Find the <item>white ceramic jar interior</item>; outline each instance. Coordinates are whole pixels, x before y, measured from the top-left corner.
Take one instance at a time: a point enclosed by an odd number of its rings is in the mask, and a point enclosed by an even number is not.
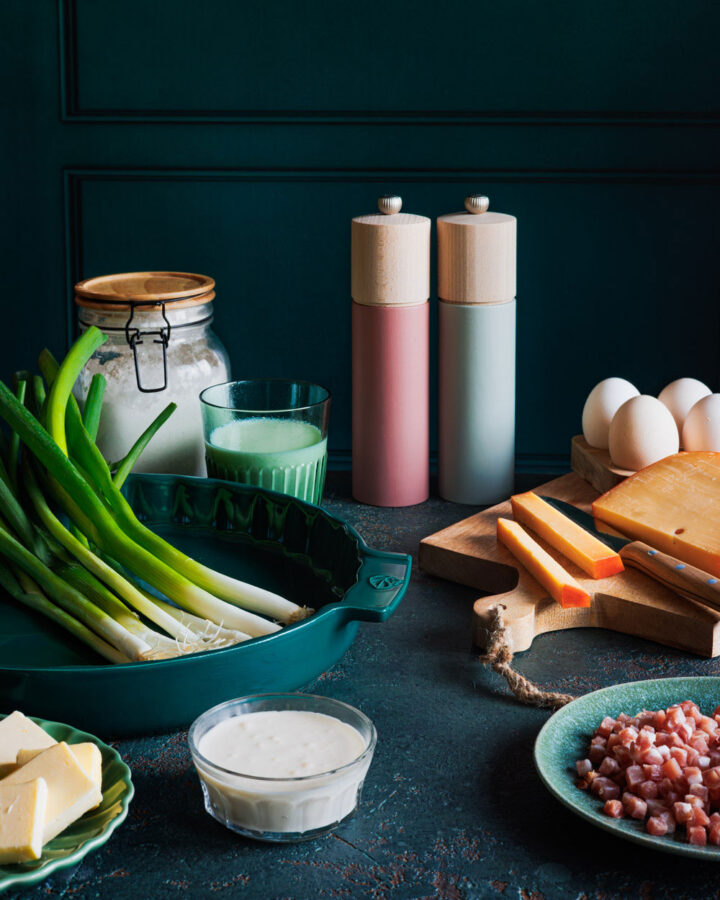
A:
[[[189,741],[192,758],[201,782],[207,812],[231,830],[252,838],[276,842],[291,842],[315,838],[327,833],[355,811],[360,800],[363,783],[374,753],[376,733],[373,723],[362,712],[342,702],[320,696],[296,693],[255,695],[223,703],[200,716],[190,728]],[[360,734],[364,749],[356,759],[332,771],[296,778],[277,778],[255,777],[228,770],[211,762],[201,752],[203,737],[218,724],[229,718],[258,711],[302,710],[331,716],[352,727]]]

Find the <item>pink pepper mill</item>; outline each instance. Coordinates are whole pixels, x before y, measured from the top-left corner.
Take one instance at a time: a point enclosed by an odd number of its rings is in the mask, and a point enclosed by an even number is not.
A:
[[[384,196],[377,201],[380,212],[352,219],[352,352],[353,386],[352,430],[353,434],[352,494],[358,502],[385,507],[400,507],[421,503],[429,497],[429,356],[430,218],[400,212],[402,201],[398,196]]]

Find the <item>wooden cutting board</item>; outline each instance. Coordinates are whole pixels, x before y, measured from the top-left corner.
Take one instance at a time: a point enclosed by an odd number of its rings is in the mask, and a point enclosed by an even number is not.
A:
[[[642,637],[708,657],[720,656],[720,613],[698,603],[680,597],[633,568],[603,580],[592,580],[571,562],[533,535],[578,581],[592,596],[591,608],[563,610],[496,539],[496,521],[499,516],[512,517],[510,500],[500,504],[463,520],[423,540],[420,545],[419,564],[424,571],[477,589],[488,594],[475,602],[473,614],[473,639],[478,646],[485,645],[486,627],[490,611],[500,602],[505,608],[503,619],[510,627],[514,652],[527,650],[537,634],[578,627],[601,627]],[[587,511],[599,492],[574,472],[537,487],[534,492],[574,504]]]

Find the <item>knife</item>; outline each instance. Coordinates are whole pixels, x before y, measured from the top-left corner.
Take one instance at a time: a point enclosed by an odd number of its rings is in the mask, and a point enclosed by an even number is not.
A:
[[[639,570],[684,598],[698,602],[720,611],[720,579],[709,573],[653,548],[646,543],[603,532],[597,528],[593,516],[566,502],[543,495],[542,499],[619,554],[625,564]]]

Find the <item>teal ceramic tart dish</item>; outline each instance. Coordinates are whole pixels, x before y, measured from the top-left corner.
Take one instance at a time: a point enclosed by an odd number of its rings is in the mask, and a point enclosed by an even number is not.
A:
[[[411,561],[408,555],[372,550],[351,526],[321,508],[283,494],[220,480],[170,475],[139,475],[130,477],[124,491],[138,518],[180,549],[221,572],[261,586],[317,611],[313,616],[281,630],[231,647],[166,660],[118,665],[108,664],[42,616],[19,605],[0,588],[0,710],[7,713],[18,707],[31,714],[73,722],[105,737],[162,732],[189,725],[201,712],[228,699],[249,694],[294,691],[334,665],[350,647],[361,621],[382,623],[395,611],[409,584]]]
[[[91,742],[97,745],[102,755],[102,802],[99,807],[87,813],[45,846],[40,860],[20,864],[0,866],[0,893],[7,890],[24,888],[36,884],[57,871],[77,864],[84,856],[107,842],[117,827],[125,820],[134,792],[130,770],[115,750],[92,735],[61,723],[31,717],[33,721],[56,740],[73,744]]]
[[[555,713],[541,730],[536,740],[534,752],[535,765],[544,784],[559,801],[589,822],[617,836],[655,850],[720,862],[720,847],[691,845],[685,842],[685,828],[680,828],[672,835],[657,837],[646,833],[644,822],[632,819],[614,819],[603,813],[603,803],[598,797],[577,787],[576,761],[587,757],[591,736],[605,715],[615,718],[622,712],[633,715],[642,710],[657,710],[687,700],[694,701],[706,715],[711,715],[720,702],[720,677],[676,677],[625,683],[605,688],[578,698]]]

